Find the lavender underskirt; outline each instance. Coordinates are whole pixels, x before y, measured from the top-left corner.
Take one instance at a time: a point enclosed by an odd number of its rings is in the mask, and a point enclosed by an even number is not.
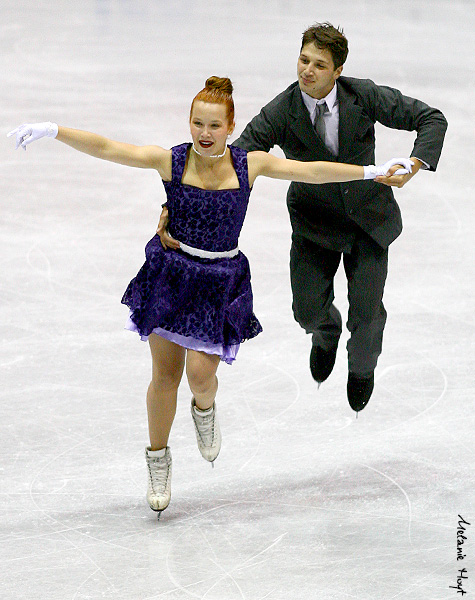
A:
[[[220,356],[220,359],[228,364],[232,364],[236,358],[240,344],[225,346],[222,344],[217,344],[207,343],[192,337],[176,334],[158,327],[151,332],[162,337],[187,349],[204,352],[208,354],[214,354]],[[141,335],[137,328],[136,324],[132,321],[130,313],[124,329],[138,333],[143,341],[148,341],[148,336]]]

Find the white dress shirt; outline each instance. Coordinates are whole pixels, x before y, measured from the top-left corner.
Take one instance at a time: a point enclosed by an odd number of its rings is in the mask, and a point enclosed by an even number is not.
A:
[[[337,87],[335,84],[329,94],[325,97],[321,99],[314,98],[302,91],[301,93],[305,105],[309,112],[312,124],[314,124],[316,107],[317,104],[326,104],[327,110],[323,115],[323,119],[325,127],[325,144],[332,154],[337,156],[339,151],[338,135],[339,119],[339,105],[337,95]]]

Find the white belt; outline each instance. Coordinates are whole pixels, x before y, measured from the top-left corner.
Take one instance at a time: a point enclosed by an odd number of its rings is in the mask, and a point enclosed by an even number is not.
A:
[[[208,259],[229,258],[236,256],[239,252],[239,248],[237,246],[235,249],[228,251],[216,252],[203,250],[189,246],[179,241],[181,250],[190,255]]]

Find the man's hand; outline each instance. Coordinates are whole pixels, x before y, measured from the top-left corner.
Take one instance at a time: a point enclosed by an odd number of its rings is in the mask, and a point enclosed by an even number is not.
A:
[[[401,165],[395,165],[390,168],[386,176],[379,176],[374,179],[374,181],[386,185],[401,188],[416,174],[423,164],[418,158],[411,157],[410,161],[413,161],[412,172],[407,174],[399,175],[393,174],[403,166]]]
[[[175,249],[179,249],[180,245],[179,242],[169,235],[167,230],[168,224],[168,210],[166,206],[164,206],[160,217],[156,232],[159,236],[163,247],[166,251],[167,248]]]

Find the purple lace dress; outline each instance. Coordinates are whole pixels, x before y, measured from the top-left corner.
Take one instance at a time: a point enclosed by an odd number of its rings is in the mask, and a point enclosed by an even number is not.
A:
[[[144,340],[153,332],[186,348],[217,354],[229,364],[234,360],[240,343],[259,334],[263,329],[254,314],[248,259],[238,250],[234,256],[217,257],[211,253],[229,253],[237,248],[239,235],[244,221],[250,194],[246,151],[230,145],[233,163],[239,182],[239,189],[207,190],[180,183],[191,144],[187,143],[172,148],[172,181],[163,183],[166,191],[170,234],[190,250],[199,249],[210,253],[209,257],[194,256],[183,250],[163,250],[158,234],[148,242],[145,249],[146,261],[136,276],[130,283],[121,301],[130,308],[130,316],[127,328],[138,332]]]

